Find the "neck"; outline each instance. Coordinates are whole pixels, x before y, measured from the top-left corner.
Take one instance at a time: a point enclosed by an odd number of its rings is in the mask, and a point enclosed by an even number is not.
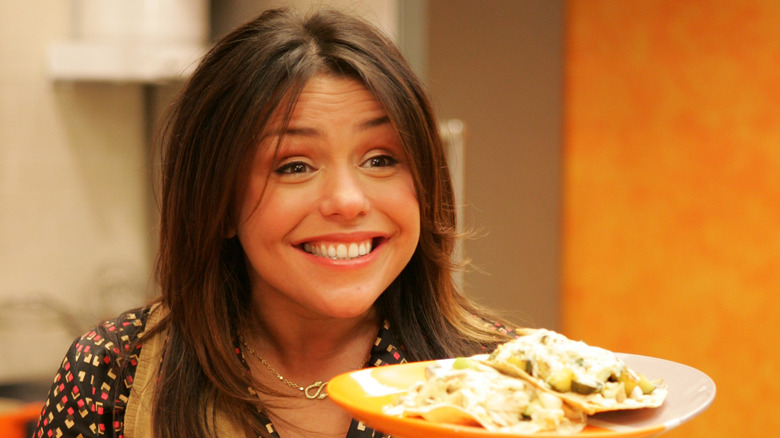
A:
[[[368,353],[369,345],[373,343],[378,327],[378,322],[374,311],[370,311],[358,317],[346,319],[320,318],[308,319],[298,319],[282,313],[281,318],[268,315],[254,320],[248,331],[248,340],[269,354],[277,356],[285,361],[305,358],[319,360],[336,355],[345,350],[349,351],[359,348],[364,353]]]
[[[272,311],[268,308],[256,308],[255,317],[243,334],[244,340],[250,348],[257,353],[254,358],[246,358],[253,363],[253,374],[261,379],[278,379],[274,372],[299,385],[305,387],[316,381],[328,381],[337,374],[361,368],[365,365],[376,338],[379,325],[376,312],[372,309],[356,317],[346,318],[331,318],[296,315],[294,312]],[[269,365],[262,364],[261,356]]]

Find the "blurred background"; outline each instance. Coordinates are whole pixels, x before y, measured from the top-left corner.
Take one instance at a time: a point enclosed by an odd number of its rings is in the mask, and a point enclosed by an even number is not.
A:
[[[73,339],[100,320],[145,302],[152,296],[157,207],[153,194],[154,152],[150,146],[156,122],[199,57],[216,38],[270,6],[289,5],[300,9],[328,3],[364,15],[390,33],[428,86],[453,148],[453,166],[461,197],[464,228],[476,231],[463,250],[474,266],[462,278],[466,293],[523,325],[547,327],[613,350],[665,358],[704,370],[718,385],[717,401],[703,415],[664,436],[691,437],[765,436],[780,427],[780,417],[770,414],[780,407],[780,353],[775,349],[780,300],[780,4],[772,0],[639,0],[418,0],[266,1],[254,0],[29,0],[0,2],[0,397],[42,399],[62,357]]]

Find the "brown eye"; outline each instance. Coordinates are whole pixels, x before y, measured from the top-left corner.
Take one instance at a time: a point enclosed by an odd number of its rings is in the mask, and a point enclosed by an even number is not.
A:
[[[311,171],[311,167],[307,164],[302,162],[290,162],[292,163],[287,163],[281,166],[274,171],[278,174],[294,174],[305,173]]]
[[[363,167],[391,167],[397,164],[398,160],[388,155],[378,155],[380,156],[371,157],[364,163]]]

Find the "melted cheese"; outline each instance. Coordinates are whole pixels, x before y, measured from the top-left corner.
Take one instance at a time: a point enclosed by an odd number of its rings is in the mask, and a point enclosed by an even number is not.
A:
[[[496,360],[505,360],[512,356],[530,360],[533,368],[531,375],[544,378],[563,368],[570,368],[574,374],[574,380],[585,383],[589,383],[595,380],[603,386],[611,377],[617,378],[626,368],[623,362],[613,353],[602,348],[590,346],[580,341],[573,341],[558,333],[548,330],[541,329],[502,345],[495,354]]]
[[[384,412],[389,415],[408,416],[418,416],[433,422],[459,424],[477,424],[489,430],[524,434],[545,431],[554,431],[567,434],[575,433],[585,426],[585,416],[563,404],[560,399],[536,388],[524,380],[504,375],[493,368],[475,362],[473,367],[457,369],[447,366],[435,365],[426,369],[426,380],[415,385],[392,405],[385,408]]]

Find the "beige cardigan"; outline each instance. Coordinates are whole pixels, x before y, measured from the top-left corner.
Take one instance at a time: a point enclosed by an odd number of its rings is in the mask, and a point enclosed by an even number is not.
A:
[[[155,335],[151,338],[143,341],[143,346],[139,357],[133,384],[128,401],[125,415],[124,436],[128,438],[153,438],[152,417],[153,406],[152,402],[160,364],[163,356],[168,334],[167,330]],[[223,412],[217,412],[215,429],[218,437],[246,437],[242,429],[231,423]],[[145,333],[160,322],[167,313],[166,309],[158,304],[151,310],[146,325]]]

